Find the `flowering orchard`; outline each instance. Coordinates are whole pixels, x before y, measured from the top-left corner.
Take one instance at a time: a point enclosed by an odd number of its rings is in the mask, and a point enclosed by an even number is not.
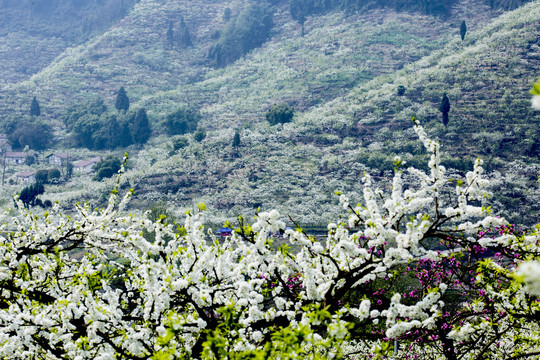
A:
[[[449,179],[440,163],[439,144],[429,139],[416,121],[413,128],[431,156],[428,173],[411,168],[402,171],[399,158],[390,192],[382,191],[367,174],[363,179],[363,203],[354,206],[345,195],[339,194],[341,206],[348,212],[348,219],[329,224],[325,242],[317,241],[300,229],[288,230],[277,211],[260,212],[251,224],[240,218],[233,235],[222,241],[203,228],[202,211],[187,214],[183,226],[166,225],[166,218],[155,221],[124,213],[130,193],[121,199],[114,190],[105,209],[92,211],[86,206],[78,206],[76,215],[65,215],[58,206],[38,217],[20,205],[17,216],[4,215],[0,248],[0,357],[10,359],[222,359],[371,358],[441,359],[516,359],[540,353],[539,303],[540,287],[539,243],[540,229],[520,229],[491,214],[490,208],[481,205],[487,195],[480,159],[463,180]],[[413,187],[402,180],[405,172],[417,180]],[[286,241],[279,244],[270,234],[281,232]]]

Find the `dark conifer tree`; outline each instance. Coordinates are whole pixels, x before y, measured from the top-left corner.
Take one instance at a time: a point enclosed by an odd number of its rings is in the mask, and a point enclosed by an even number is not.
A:
[[[40,116],[41,114],[40,106],[38,101],[35,96],[34,96],[32,100],[29,112],[30,116]]]
[[[171,49],[174,45],[174,37],[173,22],[171,21],[170,20],[166,34],[166,38],[167,46],[171,47]]]
[[[241,143],[240,136],[239,132],[237,131],[234,136],[232,145],[234,148],[238,148],[239,147]]]
[[[125,147],[133,144],[132,136],[130,130],[130,124],[128,121],[124,120],[120,120],[119,123],[119,127],[118,131],[120,135],[119,137],[121,142],[117,145],[120,147]]]
[[[147,115],[145,109],[139,109],[136,114],[133,121],[131,128],[131,135],[133,143],[142,145],[142,144],[146,143],[150,136],[151,132]]]
[[[192,41],[190,33],[186,24],[184,20],[183,16],[180,17],[179,34],[179,45],[182,47],[188,47],[192,46]]]
[[[465,20],[463,20],[460,27],[460,32],[461,40],[463,41],[467,32],[467,28]]]
[[[121,87],[118,92],[117,94],[115,106],[118,111],[128,111],[130,106],[130,102],[125,90],[124,87]]]
[[[441,111],[443,118],[443,122],[444,126],[447,126],[448,124],[448,119],[449,121],[448,115],[450,108],[451,108],[449,100],[446,94],[447,93],[444,93],[439,107],[439,111]]]

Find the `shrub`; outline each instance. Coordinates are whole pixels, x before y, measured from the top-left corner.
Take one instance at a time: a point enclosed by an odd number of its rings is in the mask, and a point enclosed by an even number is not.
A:
[[[109,178],[118,173],[121,167],[121,161],[117,158],[113,156],[108,156],[107,158],[103,159],[94,166],[94,171],[95,169],[96,174],[93,179],[99,181],[100,181],[104,178]]]
[[[276,104],[278,105],[273,105],[265,115],[266,120],[272,125],[281,124],[291,122],[294,116],[294,109],[286,104]]]

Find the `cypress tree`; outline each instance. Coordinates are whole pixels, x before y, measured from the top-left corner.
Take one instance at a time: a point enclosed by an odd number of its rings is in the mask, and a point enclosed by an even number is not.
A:
[[[130,106],[130,102],[125,90],[124,87],[121,87],[118,92],[117,94],[115,106],[118,111],[128,111]]]
[[[181,47],[188,47],[192,46],[192,42],[190,33],[184,20],[183,16],[180,17],[179,34],[179,43]]]
[[[234,136],[232,145],[234,148],[238,148],[239,147],[241,143],[240,136],[239,132],[237,131]]]
[[[444,93],[440,103],[439,110],[442,114],[443,118],[443,122],[444,126],[447,126],[448,124],[448,119],[449,121],[448,115],[450,108],[450,103],[446,93]]]
[[[167,44],[169,47],[173,47],[174,43],[174,37],[173,22],[171,21],[170,20],[166,34],[166,38]]]
[[[40,116],[41,112],[39,103],[35,96],[34,96],[32,100],[29,112],[30,116]]]
[[[142,145],[142,144],[146,143],[150,136],[151,132],[147,115],[145,109],[139,109],[136,114],[133,121],[131,128],[131,134],[133,143]]]
[[[461,40],[463,41],[465,37],[467,30],[467,28],[465,20],[463,20],[460,27],[460,32]]]

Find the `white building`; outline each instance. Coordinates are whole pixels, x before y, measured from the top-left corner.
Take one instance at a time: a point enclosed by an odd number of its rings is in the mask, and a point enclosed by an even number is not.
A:
[[[74,170],[79,173],[86,174],[92,172],[93,170],[94,165],[101,161],[101,157],[95,157],[88,160],[85,160],[79,161],[73,164],[74,166]]]
[[[20,165],[24,164],[26,159],[27,153],[23,152],[7,152],[4,154],[4,158],[6,162],[7,163],[11,163],[16,165]]]
[[[53,153],[45,157],[49,163],[50,164],[54,166],[60,167],[66,164],[69,159],[69,154],[65,153]]]
[[[35,180],[35,172],[33,171],[25,171],[15,175],[16,176],[20,182],[21,181],[24,183],[33,183]]]

